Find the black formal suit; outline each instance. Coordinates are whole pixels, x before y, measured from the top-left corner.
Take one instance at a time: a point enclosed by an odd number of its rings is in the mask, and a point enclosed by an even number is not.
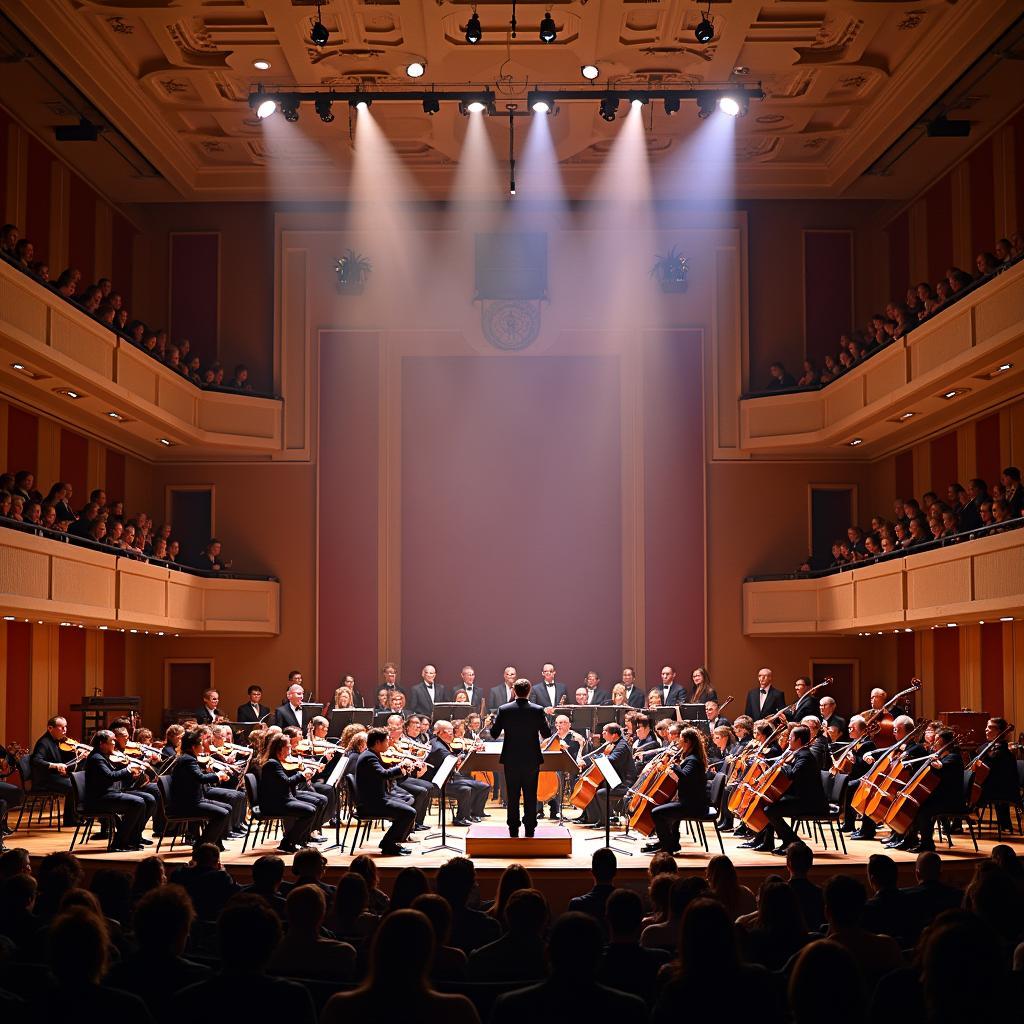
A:
[[[710,732],[720,726],[732,726],[732,721],[728,718],[719,714],[716,718],[708,720],[708,731]]]
[[[634,758],[638,754],[648,754],[652,755],[656,752],[661,749],[661,742],[653,731],[643,740],[636,739],[631,747]]]
[[[782,772],[790,781],[789,787],[780,799],[766,808],[766,815],[771,823],[765,830],[764,842],[769,848],[773,845],[776,831],[785,845],[798,841],[796,834],[784,819],[789,816],[822,811],[826,806],[819,765],[809,745],[797,749],[789,762],[782,766]]]
[[[1024,510],[1024,488],[1020,484],[1005,490],[1004,498],[1013,517],[1020,516]]]
[[[174,765],[171,774],[169,815],[174,816],[202,817],[207,823],[198,842],[210,842],[218,846],[230,825],[231,816],[230,807],[206,798],[205,787],[217,785],[220,781],[217,774],[204,772],[194,755],[190,753],[181,753]]]
[[[865,738],[853,750],[853,763],[847,772],[849,779],[846,791],[843,826],[847,831],[852,830],[855,823],[856,815],[852,807],[852,799],[857,787],[857,781],[871,768],[871,764],[865,760],[865,755],[874,752],[877,748],[872,740]],[[860,833],[869,838],[875,835],[876,829],[876,823],[871,819],[865,816],[860,827]]]
[[[631,707],[638,709],[642,709],[645,703],[646,695],[638,686],[635,685],[631,688],[627,688],[626,696],[627,704]]]
[[[64,809],[63,816],[64,824],[73,826],[76,822],[76,818],[70,778],[51,768],[51,764],[67,764],[75,755],[60,750],[58,744],[47,731],[37,741],[30,756],[32,786],[35,790],[64,794]]]
[[[848,724],[845,718],[837,714],[834,714],[827,719],[822,718],[823,729],[827,731],[831,727],[836,727],[839,732],[839,736],[840,740],[846,737]]]
[[[620,784],[610,791],[613,803],[624,795],[626,790],[636,777],[636,763],[625,737],[621,737],[607,756],[610,763],[620,778]],[[593,825],[604,824],[607,815],[608,805],[608,792],[602,784],[584,811],[579,821]]]
[[[295,792],[305,779],[299,771],[287,772],[278,758],[268,758],[262,768],[258,789],[260,813],[284,816],[287,828],[283,840],[285,846],[303,845],[308,839],[316,814],[316,805],[298,798]]]
[[[683,704],[689,702],[689,692],[688,688],[677,682],[673,681],[667,692],[662,684],[659,683],[651,689],[658,689],[662,694],[664,706],[677,705]]]
[[[748,692],[745,705],[745,713],[755,721],[767,718],[783,710],[786,706],[785,694],[773,686],[768,688],[763,708],[760,703],[760,692],[759,687],[755,687]]]
[[[138,846],[149,812],[149,802],[138,792],[117,791],[120,785],[135,778],[128,767],[115,768],[104,754],[95,748],[85,762],[85,812],[110,812],[120,816],[120,821],[114,839],[114,846],[124,849]]]
[[[936,817],[957,812],[964,806],[964,765],[958,748],[949,747],[938,756],[940,763],[938,786],[922,803],[910,831],[920,833],[923,847],[931,845]],[[923,765],[916,765],[919,770]]]
[[[936,916],[945,910],[958,909],[962,906],[963,891],[940,881],[927,881],[918,885],[901,890],[908,898],[910,924],[907,928],[911,941],[915,940],[922,930],[933,921]]]
[[[602,706],[611,704],[611,695],[609,691],[603,689],[597,688],[592,689],[588,688],[588,705],[593,706]]]
[[[223,718],[224,714],[219,708],[211,709],[204,704],[199,706],[195,713],[196,720],[198,725],[209,724],[213,724],[219,716]]]
[[[787,719],[792,722],[794,721],[798,722],[807,716],[819,717],[819,705],[816,696],[808,693],[798,700],[796,707],[793,711],[787,713]]]
[[[483,687],[478,685],[474,685],[471,690],[467,689],[464,685],[460,684],[454,688],[450,695],[450,700],[454,701],[458,692],[465,692],[467,696],[469,704],[473,710],[479,712],[481,700],[485,698]]]
[[[274,723],[283,729],[290,726],[296,726],[304,730],[308,722],[308,716],[304,714],[301,723],[293,707],[290,702],[285,702],[276,709],[274,713]]]
[[[454,770],[449,777],[446,786],[448,794],[455,798],[457,805],[457,819],[482,818],[490,788],[487,783],[461,774]],[[452,753],[451,748],[435,735],[426,759],[430,768],[423,778],[431,783],[443,763]]]
[[[995,743],[984,757],[984,761],[989,767],[989,773],[982,784],[980,806],[994,803],[1000,830],[1011,830],[1010,804],[1017,805],[1021,798],[1021,790],[1017,768],[1017,761],[1004,739]]]
[[[573,703],[573,699],[569,696],[567,686],[556,681],[554,699],[553,702],[547,687],[543,682],[534,684],[531,690],[530,699],[542,708],[553,707],[557,708],[565,699],[564,703]]]
[[[516,699],[511,688],[506,686],[504,682],[489,689],[487,697],[487,708],[495,711],[504,704],[512,702]]]
[[[413,807],[390,796],[387,790],[388,783],[401,777],[402,771],[398,765],[387,769],[376,752],[366,749],[358,758],[355,776],[358,807],[362,816],[388,819],[392,824],[381,840],[380,847],[383,852],[393,852],[408,836],[414,827],[416,815]]]
[[[982,500],[987,500],[987,494],[979,499],[971,498],[960,511],[959,515],[960,521],[959,531],[965,531],[979,528],[982,524],[979,507]]]
[[[542,705],[532,703],[528,698],[521,698],[501,706],[491,729],[492,739],[499,739],[505,734],[499,761],[503,767],[506,782],[507,822],[511,835],[517,835],[520,824],[520,797],[523,802],[522,822],[527,836],[534,834],[536,825],[537,785],[540,765],[543,761],[539,741],[547,738],[551,731]]]
[[[407,710],[412,713],[423,714],[433,718],[434,704],[447,702],[449,698],[447,689],[439,683],[434,683],[432,695],[425,683],[421,680],[411,688],[407,701]]]
[[[681,762],[670,767],[679,784],[674,799],[654,808],[652,812],[658,841],[663,850],[674,852],[680,848],[679,823],[682,818],[701,816],[707,811],[706,786],[706,772],[697,754],[688,754]]]
[[[247,702],[238,706],[235,721],[243,723],[255,723],[260,721],[269,719],[271,715],[271,709],[261,704],[255,705],[249,702]]]
[[[54,507],[56,515],[56,521],[67,520],[72,522],[76,520],[77,516],[74,511],[66,501],[62,500],[55,503]]]

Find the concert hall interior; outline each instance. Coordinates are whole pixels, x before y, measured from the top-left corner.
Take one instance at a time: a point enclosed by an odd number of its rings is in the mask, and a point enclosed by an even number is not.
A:
[[[669,1021],[686,1001],[720,1012],[721,985],[688,985],[698,972],[760,989],[768,1021],[808,1021],[826,998],[841,1024],[892,1012],[938,1024],[1024,994],[1024,0],[10,0],[0,19],[0,1008],[110,1005],[163,1024],[200,998],[254,996],[325,1024],[407,989],[417,1008],[497,1024],[582,992],[642,1020]]]

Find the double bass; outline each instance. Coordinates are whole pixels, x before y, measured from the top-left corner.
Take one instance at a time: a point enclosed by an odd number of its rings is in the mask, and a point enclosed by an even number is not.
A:
[[[813,686],[801,697],[772,715],[768,721],[782,717],[783,722],[788,721],[788,716],[795,711],[801,701],[806,697],[810,696],[819,691],[826,688],[834,682],[834,677],[826,677],[822,682]]]
[[[921,679],[912,678],[910,686],[906,689],[902,690],[886,701],[882,708],[876,709],[870,708],[860,714],[865,720],[868,735],[878,746],[883,747],[891,745],[895,742],[893,727],[893,718],[890,708],[903,697],[921,689]]]

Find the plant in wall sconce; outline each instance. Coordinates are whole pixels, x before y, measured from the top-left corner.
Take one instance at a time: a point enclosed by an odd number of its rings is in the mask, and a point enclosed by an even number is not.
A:
[[[667,292],[683,292],[687,291],[688,265],[687,258],[677,251],[677,247],[673,246],[665,255],[656,255],[655,263],[650,272],[652,276],[658,281],[662,291]]]
[[[372,269],[372,265],[367,258],[350,248],[336,261],[334,269],[337,276],[338,288],[339,292],[354,293],[362,293],[367,278]]]

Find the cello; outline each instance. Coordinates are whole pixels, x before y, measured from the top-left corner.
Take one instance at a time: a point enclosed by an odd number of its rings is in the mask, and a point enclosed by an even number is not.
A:
[[[935,792],[941,782],[941,767],[938,762],[939,756],[953,744],[951,740],[937,750],[917,760],[923,761],[899,793],[894,796],[882,822],[890,827],[893,832],[902,835],[907,835],[924,801]],[[916,761],[908,761],[903,763],[905,767],[913,765]]]
[[[870,708],[860,714],[866,721],[868,735],[881,747],[892,745],[895,741],[893,729],[893,717],[889,708],[902,698],[920,689],[922,684],[920,679],[912,678],[910,686],[906,689],[902,690],[886,701],[882,708],[876,709]]]
[[[678,784],[674,774],[670,769],[680,749],[665,748],[657,753],[646,766],[634,785],[629,791],[629,796],[624,805],[630,828],[647,838],[655,831],[652,813],[654,807],[670,801],[674,796]]]
[[[925,727],[926,723],[922,722],[909,732],[905,738],[884,751],[870,769],[860,780],[851,800],[851,807],[855,813],[869,818],[879,825],[883,822],[899,786],[909,780],[912,767],[910,762],[903,762],[902,755],[914,735]]]
[[[570,796],[570,804],[579,810],[584,810],[593,799],[603,780],[603,776],[594,760],[577,778]],[[601,747],[584,756],[581,760],[592,759],[600,755],[606,755],[612,751],[616,745],[615,741],[606,741]]]
[[[762,755],[788,723],[782,722],[750,753],[744,750],[734,765],[736,783],[727,805],[730,812],[741,819],[748,806],[755,791],[754,787],[770,765]]]
[[[766,769],[758,780],[751,785],[749,798],[739,817],[752,832],[759,833],[771,823],[765,812],[765,808],[774,803],[784,795],[789,788],[792,780],[783,771],[784,766],[794,758],[795,750],[788,749]]]
[[[969,810],[976,808],[981,799],[983,786],[991,771],[991,766],[984,759],[987,754],[1002,737],[1014,729],[1012,722],[992,740],[987,743],[980,749],[966,766],[966,770],[973,772],[972,782],[967,804]]]

